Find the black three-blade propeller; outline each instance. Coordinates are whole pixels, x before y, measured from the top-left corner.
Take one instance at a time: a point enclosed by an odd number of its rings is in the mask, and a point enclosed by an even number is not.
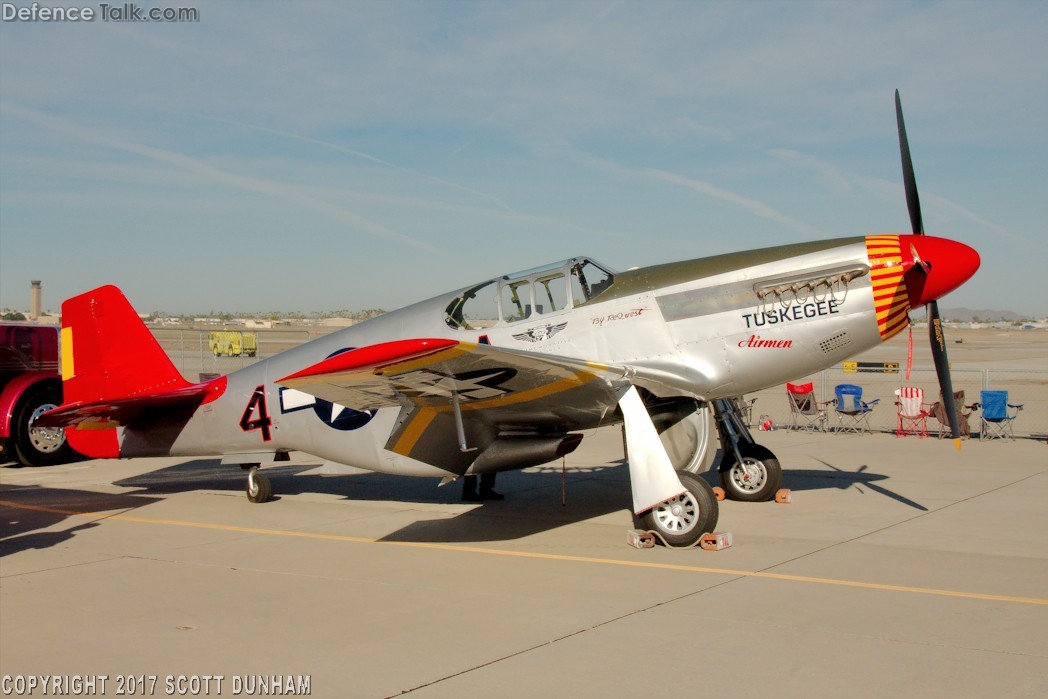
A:
[[[954,398],[944,333],[936,299],[927,303],[930,342],[943,402],[953,439],[958,450],[960,449],[960,431]],[[918,235],[925,235],[916,182],[905,127],[899,90],[895,90],[895,98],[898,129],[905,193],[913,234]],[[927,273],[929,268],[921,261],[915,267]]]

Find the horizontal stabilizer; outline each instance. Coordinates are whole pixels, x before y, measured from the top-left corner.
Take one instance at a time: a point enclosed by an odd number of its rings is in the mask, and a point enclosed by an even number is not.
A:
[[[66,403],[41,415],[34,426],[50,428],[74,426],[85,428],[105,424],[108,428],[118,425],[134,428],[140,426],[154,425],[184,420],[211,395],[220,392],[226,381],[223,377],[212,382],[194,385],[165,392],[101,401]]]

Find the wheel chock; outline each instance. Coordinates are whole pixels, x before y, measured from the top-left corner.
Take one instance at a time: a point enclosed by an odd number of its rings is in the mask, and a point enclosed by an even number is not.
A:
[[[777,490],[775,497],[775,502],[781,504],[787,504],[791,503],[792,498],[790,489],[784,489]]]
[[[711,533],[703,534],[699,541],[699,546],[704,550],[712,551],[721,550],[730,547],[734,541],[731,532],[715,532]]]
[[[712,488],[714,494],[715,494],[717,501],[724,501],[726,498],[726,493],[724,489],[718,486]]]
[[[650,548],[655,547],[655,537],[652,532],[635,529],[629,529],[627,532],[627,542],[629,545],[639,549]]]

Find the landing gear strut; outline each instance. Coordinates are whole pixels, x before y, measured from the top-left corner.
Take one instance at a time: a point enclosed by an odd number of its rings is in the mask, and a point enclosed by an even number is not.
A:
[[[754,441],[747,427],[741,418],[741,412],[736,398],[712,400],[722,452],[722,456],[718,468],[722,485],[728,498],[741,501],[758,502],[772,500],[782,483],[782,470],[778,460],[772,452]]]

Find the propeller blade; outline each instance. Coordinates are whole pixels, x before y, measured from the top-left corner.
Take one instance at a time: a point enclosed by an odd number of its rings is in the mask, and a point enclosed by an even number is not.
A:
[[[927,304],[929,323],[930,343],[944,407],[957,451],[961,448],[960,432],[946,348],[946,343],[937,302],[933,300]],[[902,109],[900,93],[896,89],[895,96],[897,122],[905,193],[913,234],[924,235],[924,230],[917,188]],[[918,255],[916,249],[910,246],[915,268],[927,275],[930,270],[929,265]]]
[[[938,307],[937,301],[932,301],[927,304],[929,316],[929,334],[932,353],[942,396],[942,400],[949,424],[952,438],[957,449],[961,449],[960,432],[955,403],[944,334]]]
[[[924,230],[918,193],[903,116],[900,94],[897,89],[895,92],[898,132],[902,164],[905,193],[909,215],[911,220],[912,232],[917,235],[924,235]]]

